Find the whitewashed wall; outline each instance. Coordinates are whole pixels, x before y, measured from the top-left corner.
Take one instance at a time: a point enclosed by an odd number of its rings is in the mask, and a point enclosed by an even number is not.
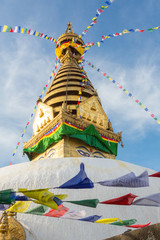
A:
[[[93,182],[116,178],[132,171],[137,175],[141,174],[144,170],[148,170],[149,174],[155,173],[155,171],[135,165],[117,160],[97,158],[64,158],[62,159],[47,159],[25,163],[15,165],[6,167],[0,169],[0,189],[12,188],[16,190],[20,188],[36,189],[37,188],[52,188],[60,185],[74,176],[79,172],[81,162],[85,163],[85,169],[88,176]],[[27,231],[27,239],[50,240],[96,240],[103,239],[122,233],[128,229],[123,227],[85,222],[74,220],[63,219],[23,214],[18,214],[18,220],[28,228],[32,234]],[[160,213],[158,207],[128,206],[105,205],[99,204],[96,209],[68,203],[63,204],[71,210],[86,210],[86,217],[94,214],[103,216],[103,218],[110,218],[117,217],[123,220],[134,218],[138,220],[137,224],[144,224],[150,222],[155,223],[160,222]],[[101,201],[104,201],[113,198],[119,197],[128,193],[132,193],[141,197],[160,192],[160,178],[149,178],[150,186],[143,188],[129,188],[105,187],[98,184],[92,189],[77,190],[55,189],[53,193],[58,194],[63,193],[68,194],[68,198],[65,200],[79,200],[97,198]],[[35,207],[33,203],[30,208]]]

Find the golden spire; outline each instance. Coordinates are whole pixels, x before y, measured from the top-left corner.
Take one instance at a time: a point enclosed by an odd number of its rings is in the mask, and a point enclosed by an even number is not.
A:
[[[73,33],[73,29],[71,25],[71,21],[70,23],[69,21],[68,26],[65,33]]]

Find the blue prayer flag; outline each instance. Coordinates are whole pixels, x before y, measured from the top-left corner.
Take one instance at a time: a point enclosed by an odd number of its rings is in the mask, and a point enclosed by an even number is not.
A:
[[[103,216],[94,215],[93,216],[85,217],[87,218],[77,219],[83,221],[94,222],[101,218]]]
[[[84,163],[81,163],[80,166],[80,170],[78,174],[74,177],[63,184],[58,188],[63,188],[78,189],[89,188],[93,188],[94,186],[93,182],[87,177],[85,170]]]

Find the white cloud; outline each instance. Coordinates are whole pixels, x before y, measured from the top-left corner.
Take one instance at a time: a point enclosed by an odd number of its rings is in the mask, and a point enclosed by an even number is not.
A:
[[[49,59],[49,56],[44,56],[42,49],[42,44],[38,42],[38,38],[36,41],[32,39],[18,38],[10,37],[11,39],[6,38],[6,44],[3,39],[0,50],[0,70],[1,74],[0,79],[1,84],[0,105],[1,112],[0,125],[1,138],[0,139],[0,150],[2,154],[1,165],[5,164],[9,162],[24,129],[29,119],[39,95],[41,95],[43,88],[47,83],[48,79],[49,81],[50,74],[54,67],[54,60]],[[24,138],[22,142],[14,159],[12,163],[17,162],[25,161],[21,157],[22,147]],[[28,139],[32,136],[32,124],[30,124],[28,129],[26,135]],[[30,36],[26,36],[26,38],[30,38]]]
[[[89,77],[92,81],[95,87],[98,91],[100,97],[102,101],[102,104],[106,113],[111,120],[115,128],[119,131],[121,130],[125,132],[129,135],[133,137],[133,132],[136,133],[134,136],[137,137],[137,135],[145,135],[145,131],[150,128],[158,129],[159,125],[152,118],[149,114],[142,109],[137,103],[114,84],[93,69],[87,67]],[[159,68],[156,64],[157,61],[146,54],[146,56],[139,59],[135,65],[130,68],[114,62],[96,59],[96,61],[91,61],[97,68],[100,67],[103,72],[110,71],[106,73],[118,82],[127,90],[134,96],[139,100],[160,120],[160,103],[159,99],[160,93],[158,72],[160,76]],[[147,64],[146,59],[147,57],[150,59]]]

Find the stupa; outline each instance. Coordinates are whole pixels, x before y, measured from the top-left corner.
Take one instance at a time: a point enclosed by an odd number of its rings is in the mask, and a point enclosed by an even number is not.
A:
[[[14,188],[12,189],[24,188],[31,189],[50,188],[52,189],[61,185],[79,172],[80,163],[84,163],[85,168],[87,175],[93,182],[97,182],[108,179],[114,179],[128,173],[133,172],[138,175],[147,170],[150,175],[155,172],[149,169],[125,162],[116,159],[118,143],[123,146],[121,132],[115,133],[111,123],[104,111],[99,97],[97,93],[83,68],[80,64],[81,58],[84,53],[84,42],[78,35],[74,33],[71,24],[69,22],[66,32],[58,38],[56,48],[56,54],[62,65],[54,78],[43,100],[39,98],[37,110],[33,124],[33,134],[30,140],[24,144],[23,152],[27,155],[30,161],[28,162],[6,167],[0,169],[0,183],[1,189]],[[26,234],[23,239],[54,240],[92,240],[106,239],[125,232],[127,228],[118,226],[94,223],[61,218],[34,215],[19,213],[17,219],[23,228]],[[145,224],[151,221],[154,224],[159,222],[159,209],[154,207],[105,205],[99,204],[96,209],[64,202],[64,205],[70,210],[74,210],[78,211],[83,210],[86,212],[86,216],[99,215],[105,218],[136,219],[138,224]],[[84,199],[93,199],[97,198],[102,201],[119,197],[123,195],[131,193],[141,197],[153,194],[159,192],[159,180],[151,177],[149,186],[141,188],[104,187],[96,183],[93,189],[54,189],[54,194],[68,194],[67,200],[77,201]],[[31,208],[38,206],[34,203],[31,203]],[[22,238],[19,237],[15,238],[20,240]],[[9,237],[9,229],[7,233]]]
[[[110,158],[114,159],[117,154],[117,145],[121,140],[121,133],[117,134],[113,132],[112,124],[105,113],[103,109],[97,92],[88,78],[83,68],[78,64],[84,51],[84,41],[74,33],[71,24],[69,22],[66,32],[58,38],[56,49],[56,54],[62,64],[58,72],[52,82],[43,100],[39,99],[39,103],[33,126],[33,136],[28,142],[24,144],[24,151],[28,156],[32,160],[42,159],[48,156],[52,155],[53,158],[88,156],[88,154],[100,157]],[[99,141],[95,136],[100,134]]]

